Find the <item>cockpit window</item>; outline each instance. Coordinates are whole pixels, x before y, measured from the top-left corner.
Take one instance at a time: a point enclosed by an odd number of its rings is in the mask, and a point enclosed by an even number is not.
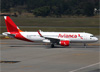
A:
[[[92,34],[90,37],[94,37]]]

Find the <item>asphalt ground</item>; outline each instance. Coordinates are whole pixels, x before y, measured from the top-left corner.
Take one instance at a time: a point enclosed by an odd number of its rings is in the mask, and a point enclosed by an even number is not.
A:
[[[43,43],[34,43],[26,42],[14,39],[4,39],[0,40],[0,48],[1,46],[0,53],[0,67],[1,65],[0,71],[3,72],[100,72],[100,46],[99,42],[95,43],[93,43],[87,44],[87,48],[84,47],[83,44],[79,44],[74,43],[69,45],[71,46],[67,47],[57,46],[54,48],[49,48],[51,47],[47,44]]]

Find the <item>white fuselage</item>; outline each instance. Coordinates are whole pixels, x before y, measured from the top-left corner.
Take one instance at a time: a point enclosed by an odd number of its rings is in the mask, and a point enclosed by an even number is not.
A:
[[[92,35],[93,34],[82,32],[41,32],[43,36],[55,38],[62,40],[68,40],[72,43],[73,41],[73,43],[78,42],[83,42],[84,44],[84,42],[88,43],[89,42],[95,42],[99,39],[95,37]],[[23,36],[28,39],[32,41],[42,41],[46,39],[42,37],[39,37],[41,36],[37,33],[39,32],[20,32],[22,36]]]

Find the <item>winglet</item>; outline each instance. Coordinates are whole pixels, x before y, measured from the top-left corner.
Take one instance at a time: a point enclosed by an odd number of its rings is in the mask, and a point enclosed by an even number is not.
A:
[[[40,30],[37,31],[41,38],[42,37],[43,37],[40,32],[42,31]]]

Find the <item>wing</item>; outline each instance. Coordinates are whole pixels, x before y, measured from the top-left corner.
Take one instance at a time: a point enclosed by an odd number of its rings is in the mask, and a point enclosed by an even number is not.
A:
[[[50,40],[51,43],[57,43],[61,40],[66,40],[63,38],[51,37],[47,37],[42,35],[41,32],[41,30],[40,30],[38,31],[37,31],[40,36],[41,37],[42,37],[46,39]]]

